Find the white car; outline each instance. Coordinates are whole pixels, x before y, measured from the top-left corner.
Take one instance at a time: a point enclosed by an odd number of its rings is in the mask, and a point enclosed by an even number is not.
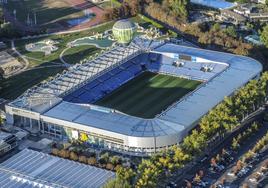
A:
[[[257,182],[256,178],[249,178],[249,181],[253,183],[256,183]]]

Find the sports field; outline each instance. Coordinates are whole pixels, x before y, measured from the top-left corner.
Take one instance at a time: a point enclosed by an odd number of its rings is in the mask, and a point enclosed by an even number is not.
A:
[[[140,75],[122,86],[103,98],[96,102],[97,105],[99,105],[115,109],[127,114],[144,118],[152,118],[156,115],[160,113],[164,110],[174,102],[178,100],[182,97],[189,92],[194,90],[201,82],[170,76],[149,72],[145,72]]]

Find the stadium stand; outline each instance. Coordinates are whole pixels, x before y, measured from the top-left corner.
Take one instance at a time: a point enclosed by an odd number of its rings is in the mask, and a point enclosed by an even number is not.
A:
[[[209,62],[197,62],[182,60],[177,59],[179,58],[173,58],[154,53],[147,54],[143,54],[139,55],[131,60],[124,63],[112,69],[108,72],[96,78],[87,84],[72,92],[65,96],[64,99],[65,101],[79,103],[93,103],[110,93],[138,75],[145,71],[147,71],[164,74],[196,80],[205,82],[217,74],[224,70],[227,66],[226,64],[222,64]],[[181,66],[174,66],[174,61],[182,62]],[[206,72],[204,67],[210,70]]]

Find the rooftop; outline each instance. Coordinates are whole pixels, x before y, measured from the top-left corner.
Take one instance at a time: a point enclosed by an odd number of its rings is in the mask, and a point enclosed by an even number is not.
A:
[[[129,20],[127,19],[123,19],[118,21],[114,24],[113,28],[120,29],[128,29],[135,28],[135,24]]]
[[[192,2],[190,3],[198,4],[209,7],[217,9],[226,9],[234,7],[236,5],[233,3],[222,0],[189,0]]]
[[[106,183],[110,178],[114,178],[116,176],[113,172],[101,169],[95,167],[64,159],[52,156],[51,155],[27,149],[25,149],[1,164],[0,165],[0,183],[1,187],[9,188],[14,187],[23,187],[32,188],[36,187],[43,188],[67,188],[65,187],[74,188],[93,188],[100,187]]]

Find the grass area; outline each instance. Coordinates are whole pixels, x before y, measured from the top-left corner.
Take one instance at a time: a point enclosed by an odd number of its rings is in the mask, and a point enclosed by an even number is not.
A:
[[[79,63],[80,61],[93,55],[96,53],[100,52],[100,49],[93,46],[90,46],[86,45],[84,46],[74,47],[69,49],[65,51],[63,58],[67,63],[72,64]]]
[[[139,15],[141,14],[137,15],[143,20],[144,20],[145,23],[148,23],[156,27],[157,28],[161,29],[164,27],[162,25],[147,17],[143,15]]]
[[[62,51],[66,48],[67,43],[68,43],[76,39],[84,37],[93,35],[93,33],[99,32],[103,32],[107,30],[112,28],[114,22],[109,22],[98,27],[77,33],[64,34],[60,35],[55,35],[33,39],[15,40],[15,45],[18,51],[22,54],[28,57],[33,59],[29,59],[31,63],[32,66],[37,66],[45,62],[59,62],[60,64],[59,56]],[[25,49],[25,45],[30,43],[34,43],[46,39],[50,39],[59,41],[59,44],[57,44],[58,50],[54,52],[49,55],[45,55],[45,53],[41,52],[30,52]],[[38,61],[32,60],[34,59],[38,59],[41,61]],[[96,47],[90,46],[94,49]],[[83,48],[85,47],[80,47]]]
[[[63,68],[57,67],[43,67],[39,69],[29,70],[12,77],[0,81],[0,98],[10,99],[10,100],[14,99],[20,95],[26,90],[31,87],[52,76],[56,76],[55,75],[63,70]]]
[[[114,22],[108,22],[108,23],[100,25],[101,26],[97,27],[91,29],[76,33],[65,34],[59,35],[54,35],[46,37],[43,37],[32,39],[15,40],[15,45],[18,51],[22,54],[28,57],[29,57],[29,61],[32,67],[37,66],[38,66],[43,63],[48,62],[56,62],[60,63],[59,56],[62,51],[66,48],[67,43],[68,43],[76,39],[82,38],[88,36],[90,36],[97,32],[101,33],[112,28]],[[49,39],[58,41],[59,43],[58,45],[57,43],[58,50],[54,52],[49,55],[45,55],[45,53],[41,52],[30,52],[25,49],[25,45],[30,43],[34,43],[45,39]],[[148,21],[144,20],[139,16],[130,19],[134,22],[139,23],[144,26],[149,25],[152,23],[150,22],[146,22]],[[81,50],[77,50],[81,53],[82,49],[88,50],[89,46],[88,48],[81,46],[77,48],[82,48]],[[73,59],[78,58],[79,58],[79,54],[75,55],[75,53],[72,54],[74,55]],[[96,47],[92,46],[91,46],[93,50]],[[39,60],[34,60],[34,59],[38,59]]]
[[[115,0],[111,0],[109,1],[105,1],[98,5],[100,7],[104,9],[110,8],[112,7],[115,8],[113,7],[118,7],[122,4],[121,3]]]
[[[82,10],[78,9],[76,9],[66,2],[67,1],[61,0],[28,0],[26,1],[8,1],[8,2],[5,6],[5,7],[12,15],[14,10],[16,10],[16,18],[20,21],[25,23],[28,18],[28,13],[30,18],[34,21],[34,13],[36,13],[37,21],[38,25],[41,25],[45,27],[45,28],[50,27],[56,26],[55,23],[73,18],[77,18],[83,16],[84,14]]]
[[[149,72],[145,72],[122,86],[116,90],[102,99],[96,102],[97,105],[99,105],[115,109],[130,115],[136,116],[144,118],[152,118],[166,108],[189,92],[194,90],[201,82],[165,75]]]
[[[54,35],[46,37],[42,37],[34,39],[30,39],[16,40],[15,45],[17,49],[20,53],[28,58],[31,67],[38,67],[38,69],[30,70],[19,74],[13,77],[6,79],[0,80],[0,97],[7,99],[14,99],[20,95],[26,90],[36,84],[46,79],[50,76],[52,76],[62,71],[62,68],[48,67],[40,69],[40,67],[51,65],[51,62],[55,62],[60,63],[59,57],[61,52],[66,48],[67,43],[79,38],[90,36],[97,32],[103,32],[107,30],[112,28],[114,22],[108,22],[97,27],[84,31],[76,33],[58,35]],[[99,51],[100,50],[93,46],[79,46],[66,51],[64,58],[68,63],[75,63]],[[25,50],[25,45],[31,43],[32,43],[46,39],[50,39],[59,41],[58,50],[49,55],[45,55],[44,53],[40,52],[29,52]],[[151,24],[142,19],[138,16],[130,19],[133,21],[142,24]],[[28,1],[32,3],[32,0]]]

